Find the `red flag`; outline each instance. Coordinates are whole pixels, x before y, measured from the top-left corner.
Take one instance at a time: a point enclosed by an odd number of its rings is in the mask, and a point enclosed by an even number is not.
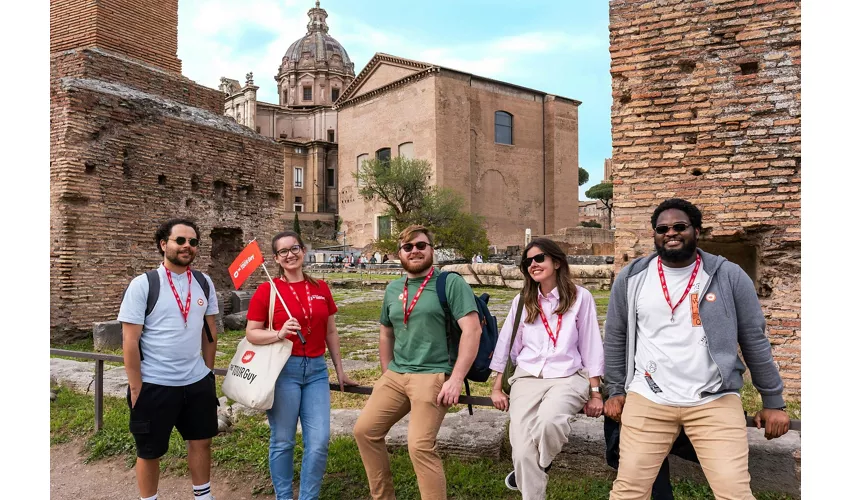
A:
[[[228,268],[230,276],[236,289],[239,289],[252,273],[264,262],[260,248],[256,241],[251,241],[236,258]]]

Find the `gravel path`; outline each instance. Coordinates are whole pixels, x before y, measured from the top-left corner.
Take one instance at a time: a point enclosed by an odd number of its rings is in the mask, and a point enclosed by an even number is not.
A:
[[[113,458],[101,460],[86,464],[81,453],[82,445],[79,441],[51,446],[50,452],[50,498],[56,500],[76,500],[80,499],[95,500],[139,499],[134,470],[127,467],[123,459]],[[211,481],[213,494],[217,500],[273,500],[273,495],[252,495],[251,488],[252,481],[218,472],[213,468]],[[164,500],[191,498],[191,480],[189,476],[181,476],[164,475],[160,477],[159,497]]]

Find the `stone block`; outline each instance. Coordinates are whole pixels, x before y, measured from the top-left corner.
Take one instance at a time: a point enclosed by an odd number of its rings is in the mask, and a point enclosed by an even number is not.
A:
[[[230,330],[244,330],[247,325],[247,311],[237,313],[228,315],[223,317],[223,322],[225,329]]]
[[[518,280],[523,281],[524,277],[519,267],[514,267],[502,266],[502,276],[504,280]]]
[[[501,277],[502,273],[502,267],[500,264],[480,263],[478,264],[471,264],[471,268],[474,273],[480,276],[485,275],[497,276]]]
[[[114,319],[113,321],[99,322],[94,323],[93,330],[94,349],[98,351],[113,349],[118,349],[122,348],[123,338],[121,323]]]
[[[479,274],[478,277],[481,285],[502,287],[505,286],[504,281],[501,275]]]
[[[471,275],[472,273],[471,269],[469,264],[450,264],[452,265],[441,266],[440,269],[441,271],[450,272],[456,272],[462,275]]]
[[[253,291],[241,291],[235,290],[231,291],[230,298],[231,305],[230,314],[235,314],[248,310],[250,300],[253,295]]]
[[[506,286],[512,289],[522,289],[524,285],[524,281],[522,280],[506,280],[508,279],[504,280],[505,286]]]

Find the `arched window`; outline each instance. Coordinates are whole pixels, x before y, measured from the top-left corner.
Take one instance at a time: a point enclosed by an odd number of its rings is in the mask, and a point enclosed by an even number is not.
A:
[[[389,162],[391,158],[391,152],[390,148],[383,148],[376,151],[376,159],[382,162]]]
[[[513,117],[511,114],[504,111],[497,111],[495,114],[495,143],[513,145],[513,136],[512,132],[513,126]]]
[[[357,156],[356,165],[358,175],[363,175],[363,162],[368,159],[368,154],[362,154]],[[363,182],[359,177],[357,181],[357,186],[362,186]]]
[[[410,159],[414,158],[414,153],[413,142],[406,142],[398,145],[398,156],[405,157]]]

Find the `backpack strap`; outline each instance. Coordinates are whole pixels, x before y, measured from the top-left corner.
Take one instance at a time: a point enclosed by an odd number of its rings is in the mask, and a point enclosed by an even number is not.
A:
[[[191,269],[192,274],[195,279],[201,287],[204,293],[208,303],[209,303],[210,289],[209,283],[203,273],[195,269]],[[208,322],[207,324],[206,316],[203,319],[203,328],[209,343],[213,343],[214,340]]]
[[[456,323],[453,317],[448,301],[446,291],[446,283],[447,279],[450,274],[459,274],[453,271],[441,272],[438,276],[436,285],[438,298],[443,309],[445,318],[447,341],[447,345],[450,363],[453,367],[455,360],[452,360],[452,350],[448,347],[451,341],[452,323]],[[464,383],[467,397],[471,395],[468,379],[464,378]],[[469,403],[468,408],[469,414],[472,415],[473,411],[471,403]]]
[[[145,313],[145,317],[149,316],[152,312],[158,300],[160,289],[160,283],[158,270],[150,270],[145,273],[149,286]]]

